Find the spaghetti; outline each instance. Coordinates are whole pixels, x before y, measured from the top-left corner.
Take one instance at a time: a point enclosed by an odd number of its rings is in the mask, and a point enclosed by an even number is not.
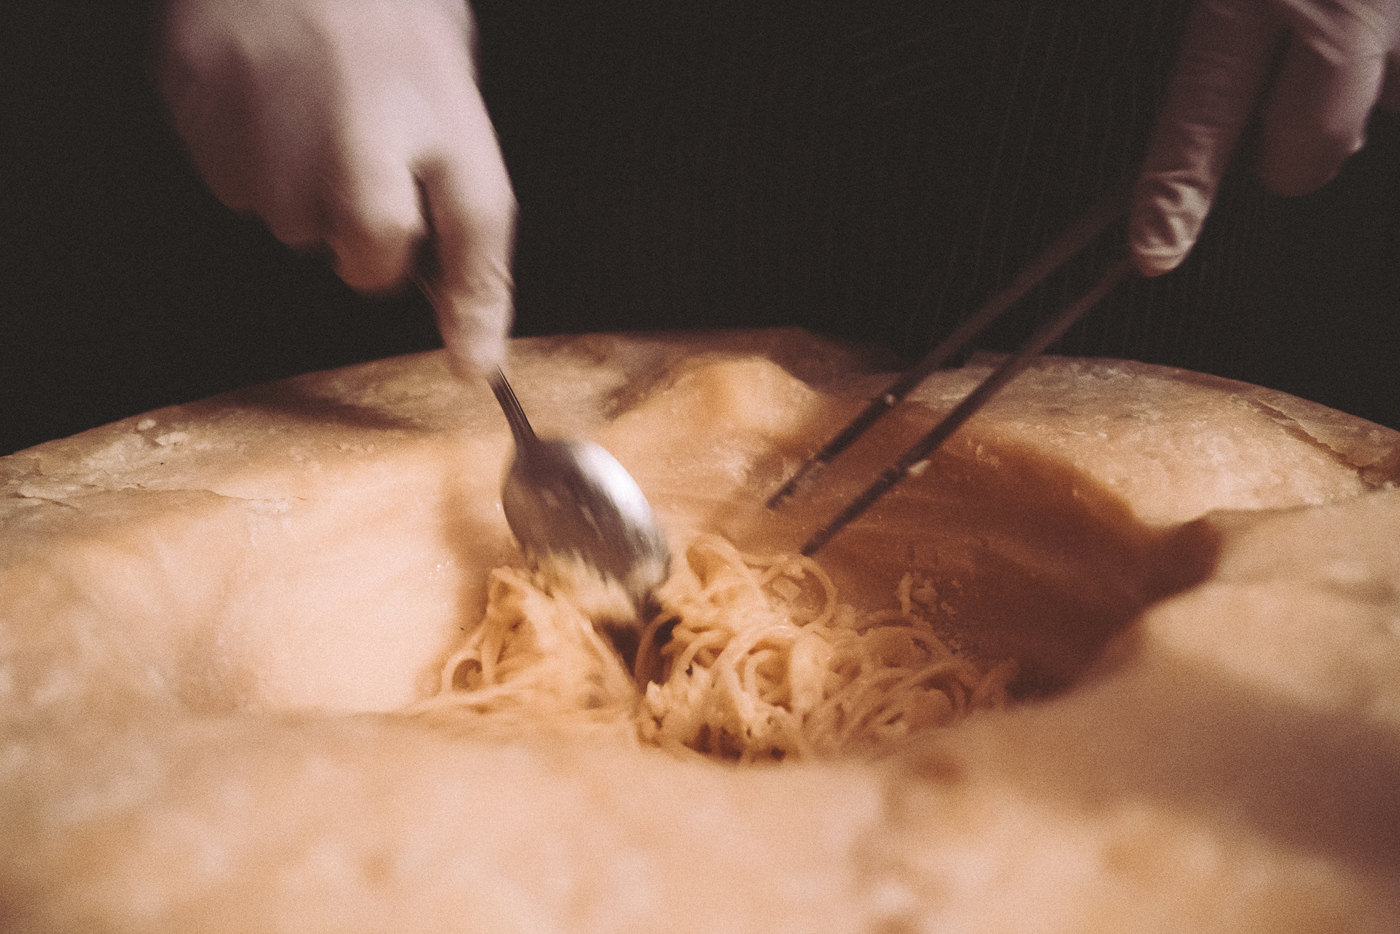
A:
[[[683,754],[699,753],[742,762],[879,754],[924,731],[952,723],[976,708],[1002,705],[1016,666],[1008,661],[986,670],[955,654],[935,632],[913,595],[913,578],[907,574],[898,591],[898,608],[865,614],[839,601],[835,584],[814,560],[799,556],[758,557],[744,554],[718,535],[700,535],[686,549],[684,561],[657,595],[659,607],[642,628],[634,670],[629,674],[593,616],[579,607],[599,601],[578,598],[577,577],[504,568],[492,572],[484,621],[444,665],[440,693],[424,706],[461,709],[516,720],[626,725],[640,741]]]

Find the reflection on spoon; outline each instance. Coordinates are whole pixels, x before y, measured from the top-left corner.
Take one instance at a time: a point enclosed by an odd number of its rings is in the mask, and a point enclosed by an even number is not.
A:
[[[642,491],[633,478],[611,454],[595,443],[579,440],[540,438],[535,434],[503,372],[497,369],[487,378],[513,432],[516,451],[503,485],[502,502],[507,522],[527,555],[537,558],[577,559],[622,586],[635,605],[642,605],[669,573],[670,557],[666,540]]]

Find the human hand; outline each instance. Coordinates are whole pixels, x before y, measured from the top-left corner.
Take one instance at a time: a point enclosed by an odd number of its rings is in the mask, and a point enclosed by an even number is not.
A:
[[[164,19],[158,81],[174,125],[206,183],[228,207],[260,217],[279,240],[295,248],[329,247],[342,280],[368,293],[392,288],[411,274],[425,242],[433,248],[433,280],[427,284],[444,342],[456,369],[465,376],[500,363],[512,314],[511,258],[516,206],[497,141],[475,81],[472,48],[474,25],[463,0],[171,0]]]
[[[1187,26],[1178,60],[1134,193],[1129,235],[1134,262],[1144,275],[1157,275],[1175,269],[1194,245],[1246,124],[1258,114],[1260,134],[1255,170],[1266,186],[1279,195],[1303,195],[1325,184],[1364,143],[1367,120],[1377,106],[1400,110],[1400,0],[1198,0]]]

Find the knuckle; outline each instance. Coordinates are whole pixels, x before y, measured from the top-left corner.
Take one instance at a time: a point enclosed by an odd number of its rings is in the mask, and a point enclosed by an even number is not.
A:
[[[336,272],[345,283],[359,291],[372,292],[385,291],[395,288],[403,282],[408,272],[408,254],[404,252],[386,252],[349,249],[337,245],[334,249],[336,257]]]
[[[410,261],[417,243],[424,235],[423,222],[418,216],[382,203],[361,200],[348,204],[342,204],[325,238],[337,257],[337,273],[348,284],[360,291],[379,291],[391,289],[400,284],[409,271]]]
[[[400,251],[417,240],[422,230],[422,222],[418,217],[405,215],[401,212],[382,210],[368,206],[350,214],[341,225],[343,233],[352,243],[361,245],[363,251],[370,254]]]
[[[1364,136],[1345,128],[1316,127],[1306,139],[1293,138],[1275,141],[1263,151],[1257,167],[1257,174],[1268,190],[1279,196],[1292,197],[1308,194],[1324,186],[1338,173],[1344,163],[1364,145]]]
[[[269,230],[278,241],[293,249],[301,250],[313,248],[320,242],[317,228],[309,212],[289,211],[264,212],[264,218]]]

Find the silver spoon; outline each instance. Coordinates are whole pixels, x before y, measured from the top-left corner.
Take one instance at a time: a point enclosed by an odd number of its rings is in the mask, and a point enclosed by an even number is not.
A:
[[[620,463],[601,446],[588,441],[540,438],[535,434],[503,372],[498,368],[487,378],[510,426],[517,449],[503,485],[502,502],[507,523],[527,554],[537,559],[550,555],[576,558],[621,584],[636,604],[641,605],[669,573],[670,556],[666,540],[640,487]]]

